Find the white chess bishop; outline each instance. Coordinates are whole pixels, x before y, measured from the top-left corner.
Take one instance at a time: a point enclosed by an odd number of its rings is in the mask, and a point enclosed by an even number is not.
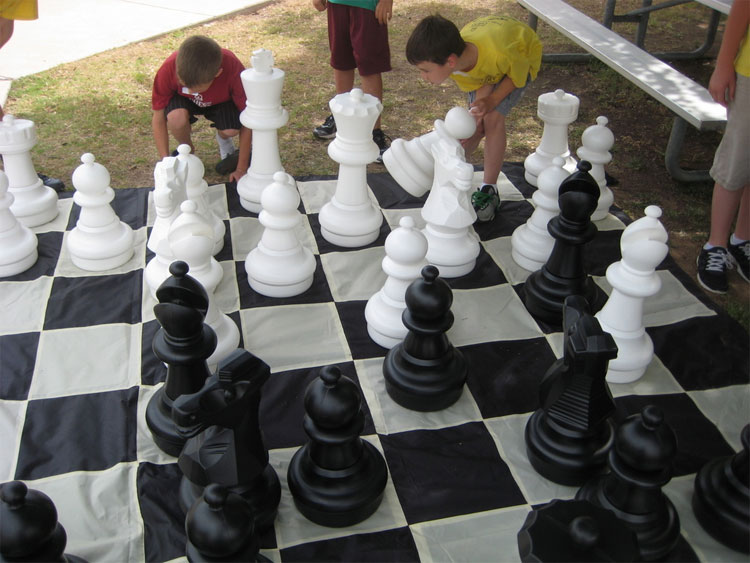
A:
[[[178,154],[177,158],[179,162],[184,162],[186,166],[185,191],[186,198],[195,202],[197,206],[197,212],[208,220],[213,228],[214,245],[212,254],[215,255],[222,250],[224,243],[224,237],[226,230],[224,223],[211,209],[208,194],[208,184],[204,178],[205,168],[200,158],[191,152],[189,145],[183,144],[177,147]]]
[[[274,67],[274,61],[271,51],[264,49],[254,50],[251,60],[252,67],[243,71],[240,75],[246,95],[246,108],[240,113],[240,121],[246,127],[252,130],[252,156],[249,170],[236,184],[242,207],[252,212],[259,213],[261,208],[261,193],[272,181],[275,172],[284,170],[280,160],[277,130],[288,122],[288,111],[281,106],[281,95],[285,75],[284,71]]]
[[[542,137],[538,148],[524,160],[525,180],[532,185],[537,187],[537,179],[542,170],[551,165],[554,158],[559,155],[564,161],[564,167],[570,174],[576,171],[576,162],[570,153],[568,141],[568,126],[577,119],[580,102],[579,98],[558,88],[553,92],[543,94],[538,97],[538,104],[537,115],[544,123]]]
[[[115,196],[114,191],[110,185],[110,174],[104,166],[96,162],[93,154],[86,153],[81,156],[82,164],[73,172],[72,181],[76,191],[73,197],[74,202],[81,207],[80,214],[76,225],[66,237],[66,244],[73,263],[79,268],[89,271],[104,271],[118,267],[126,263],[134,254],[134,234],[131,227],[120,220],[110,205]]]
[[[432,185],[434,169],[434,161],[431,148],[439,139],[453,140],[460,145],[460,140],[470,138],[476,130],[476,122],[474,118],[466,108],[457,106],[448,111],[444,120],[436,120],[433,131],[407,141],[403,139],[395,139],[383,155],[383,162],[390,174],[401,187],[410,194],[416,197],[420,197],[426,193]],[[438,121],[444,125],[438,128]]]
[[[209,221],[198,213],[197,204],[190,199],[181,204],[181,213],[169,228],[168,239],[174,259],[186,262],[189,267],[189,275],[196,279],[204,287],[209,298],[209,305],[204,322],[213,329],[217,337],[217,347],[207,361],[210,371],[237,348],[239,343],[239,329],[229,316],[222,312],[216,304],[215,291],[223,276],[223,268],[212,255],[213,241],[213,229]]]
[[[538,270],[546,263],[552,251],[555,240],[547,229],[549,221],[559,214],[559,186],[571,174],[563,168],[564,160],[560,157],[555,157],[551,166],[542,170],[538,177],[538,188],[532,195],[532,201],[535,207],[527,222],[517,227],[512,234],[511,241],[512,257],[519,266],[531,272]]]
[[[668,235],[660,221],[661,209],[653,204],[645,209],[645,216],[627,226],[622,234],[620,243],[622,259],[610,265],[606,272],[606,277],[613,289],[603,308],[595,315],[603,330],[611,334],[618,348],[617,357],[609,362],[606,380],[611,383],[629,383],[641,378],[654,355],[653,342],[643,326],[643,300],[658,293],[661,287],[661,280],[655,270],[668,253]]]
[[[58,196],[52,188],[45,186],[35,171],[30,152],[37,142],[36,128],[32,120],[18,119],[7,113],[0,122],[0,153],[9,184],[9,190],[14,198],[11,210],[18,221],[28,227],[35,227],[52,221],[58,214]]]
[[[608,119],[602,115],[596,118],[596,124],[587,128],[582,135],[582,146],[577,149],[576,154],[582,160],[588,161],[592,165],[589,173],[596,180],[600,190],[600,194],[597,207],[591,217],[591,221],[599,221],[607,217],[615,196],[606,183],[605,166],[613,159],[610,150],[614,143],[614,136],[611,130],[607,127]]]
[[[10,209],[12,205],[14,197],[8,190],[9,183],[6,174],[0,169],[0,278],[12,276],[24,272],[33,266],[38,258],[38,240],[33,231],[18,221]]]
[[[443,139],[431,146],[435,163],[434,178],[430,193],[421,211],[422,216],[426,223],[423,232],[428,242],[427,261],[438,268],[441,277],[452,278],[467,274],[473,270],[480,251],[479,240],[472,227],[477,217],[471,203],[470,194],[472,190],[473,166],[465,161],[463,148]],[[438,128],[443,126],[437,123]]]
[[[301,215],[298,209],[300,198],[293,177],[284,172],[275,172],[273,182],[263,192],[261,198],[262,210],[259,215],[259,221],[265,228],[257,247],[250,252],[246,258],[245,265],[250,286],[258,293],[271,297],[288,297],[301,294],[312,285],[316,264],[314,257],[311,251],[300,243],[296,230],[301,221]]]
[[[382,261],[382,268],[387,276],[386,281],[382,288],[369,299],[365,308],[365,316],[369,336],[379,345],[390,349],[403,340],[408,331],[402,320],[402,314],[406,308],[405,293],[410,284],[419,278],[423,267],[427,265],[426,255],[428,246],[427,240],[421,231],[416,228],[414,218],[410,216],[405,216],[400,219],[399,226],[390,233],[385,241],[384,249],[386,254]]]
[[[356,88],[349,92],[336,95],[329,103],[337,128],[336,138],[328,145],[329,156],[340,165],[334,196],[321,209],[319,215],[322,236],[333,244],[344,247],[360,247],[369,244],[377,239],[383,219],[379,206],[371,200],[366,177],[366,165],[376,160],[379,150],[372,138],[372,129],[382,109],[382,103],[375,97]]]

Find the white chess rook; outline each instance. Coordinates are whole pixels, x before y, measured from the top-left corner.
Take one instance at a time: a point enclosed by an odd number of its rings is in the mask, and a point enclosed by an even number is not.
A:
[[[382,288],[369,299],[365,308],[365,316],[369,336],[379,345],[390,349],[403,340],[408,331],[402,320],[403,313],[406,308],[405,295],[408,286],[420,277],[422,269],[426,265],[427,241],[422,232],[416,229],[414,218],[410,216],[403,216],[399,223],[399,227],[393,230],[386,238],[384,248],[386,256],[382,259],[382,268],[387,276],[386,281]]]
[[[8,190],[9,182],[4,172],[0,169],[0,278],[12,276],[24,272],[34,265],[38,258],[38,241],[36,235],[27,227],[18,221],[10,209],[14,197]]]
[[[430,193],[420,213],[427,224],[423,231],[428,242],[427,261],[438,268],[440,277],[453,278],[467,274],[473,270],[480,251],[479,239],[471,227],[476,220],[476,213],[472,206],[470,196],[472,188],[473,166],[465,161],[463,149],[448,141],[442,139],[431,147],[435,164],[434,179]],[[441,124],[435,124],[440,128]]]
[[[263,192],[261,198],[262,210],[259,216],[259,221],[264,227],[264,232],[256,248],[251,251],[246,258],[245,266],[250,286],[258,293],[271,297],[288,297],[301,294],[312,285],[316,264],[314,257],[311,251],[300,243],[296,230],[301,221],[301,215],[298,209],[300,198],[293,177],[283,172],[275,172],[273,182]]]
[[[531,272],[538,270],[546,263],[552,251],[555,240],[549,232],[547,227],[550,220],[559,214],[559,206],[558,201],[560,184],[569,176],[569,172],[563,168],[564,160],[560,157],[554,157],[552,165],[542,170],[538,177],[538,188],[532,195],[534,210],[527,222],[517,227],[512,234],[511,241],[512,258],[521,267]]]
[[[430,189],[433,180],[434,164],[431,148],[440,138],[452,139],[460,145],[459,140],[471,137],[476,130],[476,122],[474,118],[466,108],[457,106],[448,111],[444,121],[436,119],[434,130],[419,137],[406,141],[402,139],[395,139],[383,155],[383,162],[390,174],[401,187],[410,194],[416,197],[421,197]],[[437,125],[438,121],[446,125],[440,129]]]
[[[73,172],[72,181],[76,191],[72,199],[81,209],[76,226],[66,237],[66,243],[73,263],[79,268],[89,271],[104,271],[118,267],[128,262],[134,253],[134,234],[131,227],[120,220],[110,205],[115,196],[114,191],[110,185],[110,174],[104,166],[95,162],[94,154],[86,153],[81,156],[82,164]]]
[[[623,231],[620,242],[622,259],[610,265],[606,272],[606,277],[613,289],[606,304],[595,316],[604,330],[612,335],[618,348],[617,358],[610,360],[606,380],[611,383],[629,383],[641,378],[653,357],[653,342],[643,326],[643,304],[645,298],[657,294],[661,287],[661,279],[655,270],[668,253],[666,230],[658,219],[661,215],[661,208],[651,205],[645,209],[646,216],[632,223]]]
[[[338,94],[329,103],[337,128],[336,138],[328,145],[329,156],[340,164],[334,196],[321,209],[319,215],[322,236],[333,244],[344,247],[360,247],[369,244],[377,239],[383,218],[379,206],[371,200],[366,175],[366,166],[377,158],[379,150],[372,138],[372,129],[382,109],[382,105],[376,97],[365,93],[357,87],[350,92]]]
[[[44,185],[36,173],[31,157],[30,151],[37,143],[36,127],[32,121],[24,119],[16,119],[13,115],[6,114],[0,123],[0,153],[9,184],[9,191],[15,197],[11,209],[18,221],[28,227],[35,227],[52,221],[58,214],[58,197],[53,189]]]
[[[606,117],[600,115],[596,120],[596,124],[587,128],[582,135],[582,146],[577,149],[576,154],[580,159],[590,162],[592,166],[589,172],[599,185],[600,195],[596,209],[592,215],[592,221],[600,221],[608,216],[610,207],[614,200],[614,194],[606,184],[605,166],[613,159],[610,150],[614,143],[614,136],[612,132],[607,126],[608,121]]]
[[[537,179],[542,170],[551,165],[554,157],[559,156],[565,160],[564,168],[571,174],[576,170],[576,163],[569,150],[568,139],[568,126],[577,119],[580,100],[575,96],[565,92],[560,88],[553,92],[543,94],[538,97],[538,107],[537,114],[544,123],[542,137],[537,150],[526,158],[524,164],[526,181],[536,187]]]
[[[251,59],[252,68],[246,69],[240,75],[246,95],[246,108],[240,113],[240,120],[243,125],[252,130],[252,156],[249,171],[238,181],[237,188],[242,207],[252,212],[259,213],[261,208],[261,193],[273,180],[273,173],[284,170],[280,161],[277,130],[288,122],[288,111],[281,106],[281,95],[285,74],[283,70],[273,67],[274,60],[271,51],[264,49],[255,50]]]

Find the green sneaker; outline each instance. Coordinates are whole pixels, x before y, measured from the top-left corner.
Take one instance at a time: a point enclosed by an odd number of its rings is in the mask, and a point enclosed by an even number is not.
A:
[[[478,221],[483,222],[493,221],[496,211],[500,202],[497,190],[491,185],[485,184],[478,190],[473,193],[471,199],[472,205],[476,213]]]

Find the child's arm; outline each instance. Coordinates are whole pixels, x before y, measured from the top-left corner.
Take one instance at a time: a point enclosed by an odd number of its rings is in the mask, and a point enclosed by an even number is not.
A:
[[[313,0],[313,6],[319,11],[324,11],[326,8],[327,0]]]
[[[163,108],[158,110],[153,110],[152,125],[153,134],[158,154],[161,159],[169,155],[169,137],[166,119]]]
[[[252,130],[245,127],[246,126],[241,126],[239,134],[239,151],[237,168],[229,175],[229,182],[233,181],[237,182],[243,176],[247,173],[248,163],[250,159],[250,155],[252,142]]]
[[[747,34],[750,21],[750,3],[737,0],[732,7],[725,28],[720,49],[717,56],[715,69],[710,79],[709,86],[709,92],[715,101],[725,106],[734,98],[736,79],[734,68],[734,61],[738,52],[743,37]]]
[[[471,114],[478,120],[492,110],[516,88],[509,76],[506,75],[499,84],[499,86],[483,97],[480,89],[477,93],[477,99],[471,105]]]
[[[392,14],[392,8],[393,0],[379,0],[376,6],[375,10],[375,14],[376,18],[381,25],[386,24],[391,20]]]

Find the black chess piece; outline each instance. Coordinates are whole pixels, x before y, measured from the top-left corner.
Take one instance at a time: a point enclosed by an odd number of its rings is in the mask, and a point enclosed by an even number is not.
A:
[[[0,561],[34,561],[80,563],[85,563],[85,559],[64,553],[68,537],[63,527],[58,521],[58,515],[54,503],[48,496],[40,491],[29,489],[26,484],[20,481],[13,481],[0,484]]]
[[[255,516],[251,505],[242,497],[213,482],[205,488],[202,495],[197,499],[188,512],[185,523],[186,537],[186,557],[191,563],[206,562],[254,562],[258,560],[259,550],[259,539],[255,529]]]
[[[600,308],[602,299],[593,281],[585,271],[583,263],[583,245],[596,237],[597,228],[590,220],[592,214],[596,209],[600,192],[598,184],[588,172],[592,165],[586,161],[580,161],[577,166],[578,170],[561,182],[558,199],[560,214],[549,221],[547,229],[555,240],[553,248],[545,265],[527,278],[523,288],[523,298],[525,306],[532,316],[554,326],[561,326],[564,301],[568,295],[580,295],[586,298],[593,312]]]
[[[611,416],[615,410],[615,404],[605,379],[609,360],[617,357],[617,347],[611,335],[603,331],[597,319],[588,313],[588,304],[581,296],[569,296],[565,301],[564,316],[564,357],[555,361],[545,375],[540,387],[540,407],[528,420],[525,431],[527,455],[534,469],[546,478],[563,485],[581,485],[605,467],[607,454],[612,444],[614,432]]]
[[[750,424],[744,427],[741,433],[742,450],[734,455],[712,460],[705,464],[696,475],[692,500],[693,511],[702,527],[714,538],[730,548],[743,553],[750,553]]]
[[[660,560],[668,556],[677,544],[680,536],[680,521],[674,506],[662,491],[662,487],[672,478],[672,462],[677,450],[677,442],[673,430],[664,420],[661,410],[657,406],[650,405],[643,408],[640,413],[628,416],[616,430],[614,444],[608,456],[609,474],[598,476],[587,482],[577,493],[576,500],[586,500],[613,511],[616,516],[624,521],[637,535],[641,560],[646,561]]]
[[[219,364],[216,373],[207,379],[204,386],[196,393],[183,395],[174,401],[172,415],[180,433],[187,440],[177,462],[184,475],[180,485],[179,503],[186,512],[209,484],[216,483],[245,498],[251,505],[254,512],[256,530],[261,534],[273,525],[281,494],[280,484],[277,474],[271,465],[258,420],[262,386],[268,379],[270,372],[268,365],[244,349],[237,349]]]
[[[174,261],[169,268],[171,276],[155,291],[159,302],[154,308],[155,315],[161,326],[154,337],[153,350],[156,356],[168,365],[165,384],[152,396],[147,406],[145,418],[157,446],[169,455],[178,456],[186,441],[178,432],[171,415],[173,402],[182,394],[192,394],[200,389],[210,374],[206,361],[216,348],[217,338],[212,328],[204,323],[208,307],[208,295],[200,283],[188,274],[188,265],[181,261]]]
[[[451,344],[446,333],[453,323],[454,318],[450,309],[453,298],[450,287],[439,275],[438,269],[430,264],[421,270],[422,278],[414,281],[407,289],[405,295],[406,309],[401,317],[408,331],[403,341],[392,348],[385,357],[383,371],[387,393],[397,403],[406,408],[418,411],[436,411],[446,408],[456,402],[462,393],[467,374],[467,366],[462,353]]]
[[[305,415],[303,425],[310,440],[295,453],[290,463],[287,475],[288,486],[298,509],[306,518],[320,525],[332,527],[350,526],[364,520],[376,511],[382,500],[387,480],[386,464],[380,452],[371,444],[360,437],[364,424],[360,393],[355,383],[334,366],[326,366],[321,369],[319,376],[308,385],[305,395]]]
[[[621,520],[610,511],[595,505],[587,501],[555,499],[532,510],[517,535],[518,551],[522,562],[527,563],[568,561],[573,562],[630,562],[639,560],[638,542],[635,533]]]

